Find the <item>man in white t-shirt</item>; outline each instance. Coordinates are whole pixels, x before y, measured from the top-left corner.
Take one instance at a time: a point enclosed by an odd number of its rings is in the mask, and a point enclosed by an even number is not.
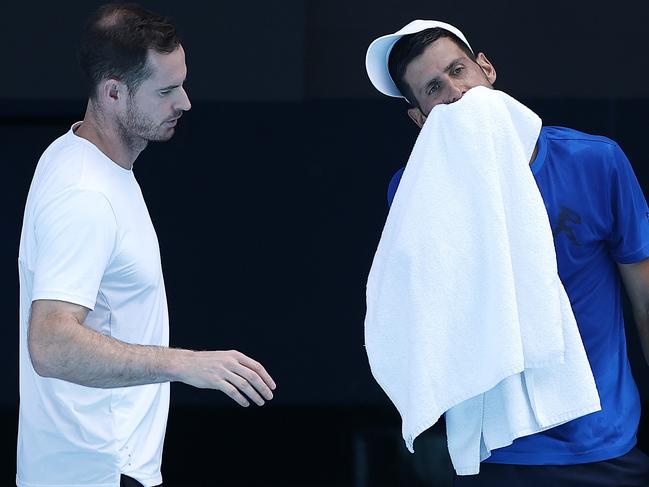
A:
[[[192,106],[182,85],[186,76],[185,53],[170,20],[133,5],[104,5],[93,15],[84,30],[79,59],[92,85],[85,118],[47,148],[38,163],[27,199],[19,252],[20,298],[20,409],[16,484],[23,487],[52,486],[113,487],[131,485],[161,485],[160,464],[169,403],[170,380],[222,391],[244,407],[251,401],[259,405],[273,397],[274,381],[259,363],[236,351],[194,351],[168,348],[168,314],[157,237],[131,166],[149,141],[166,141],[173,136],[179,117]]]

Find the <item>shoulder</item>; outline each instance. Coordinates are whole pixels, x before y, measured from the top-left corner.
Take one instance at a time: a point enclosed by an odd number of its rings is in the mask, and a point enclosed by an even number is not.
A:
[[[43,153],[38,163],[34,179],[34,183],[39,190],[50,192],[81,184],[85,172],[84,167],[89,154],[88,148],[69,132],[55,140]]]
[[[37,206],[34,210],[34,223],[37,228],[58,227],[62,228],[69,227],[85,227],[108,226],[112,228],[116,226],[116,217],[112,206],[106,195],[99,191],[71,187],[55,194],[44,204]]]
[[[43,153],[38,163],[33,179],[28,199],[36,206],[46,206],[53,202],[62,198],[66,198],[75,193],[95,193],[95,198],[104,199],[108,197],[108,192],[114,177],[99,151],[87,141],[76,136],[70,131],[53,142]]]
[[[575,150],[581,150],[606,153],[619,148],[618,144],[613,140],[605,136],[589,134],[570,128],[555,126],[543,126],[542,133],[548,143],[551,144],[569,147]]]
[[[605,136],[588,134],[577,130],[564,127],[549,126],[542,129],[542,135],[545,139],[548,151],[554,159],[558,159],[564,166],[570,165],[585,170],[600,169],[607,172],[626,160],[623,151],[615,141]]]

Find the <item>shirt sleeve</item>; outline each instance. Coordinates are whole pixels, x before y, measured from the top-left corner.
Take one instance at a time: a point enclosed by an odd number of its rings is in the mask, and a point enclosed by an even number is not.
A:
[[[615,143],[613,150],[613,163],[610,180],[610,198],[612,222],[611,231],[609,238],[609,248],[614,258],[618,263],[627,264],[641,261],[649,257],[649,211],[646,200],[629,161],[619,146]]]
[[[71,190],[66,192],[35,213],[36,256],[33,267],[34,277],[33,300],[48,299],[65,301],[80,305],[92,310],[95,305],[101,281],[115,248],[117,232],[116,220],[111,206],[103,194],[93,191]]]

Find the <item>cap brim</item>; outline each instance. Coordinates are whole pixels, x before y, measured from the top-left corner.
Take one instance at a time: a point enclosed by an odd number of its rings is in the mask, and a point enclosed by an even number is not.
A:
[[[390,53],[394,45],[403,35],[395,33],[383,36],[374,40],[370,45],[367,51],[366,58],[366,69],[370,80],[377,90],[388,96],[405,98],[397,87],[389,73],[388,64]]]

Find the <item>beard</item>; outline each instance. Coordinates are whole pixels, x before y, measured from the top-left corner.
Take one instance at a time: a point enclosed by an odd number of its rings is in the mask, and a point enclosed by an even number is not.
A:
[[[172,138],[176,129],[172,126],[165,126],[165,122],[160,123],[154,120],[140,109],[132,99],[129,99],[125,116],[119,122],[121,135],[128,146],[141,149],[145,147],[150,141],[166,141]]]

